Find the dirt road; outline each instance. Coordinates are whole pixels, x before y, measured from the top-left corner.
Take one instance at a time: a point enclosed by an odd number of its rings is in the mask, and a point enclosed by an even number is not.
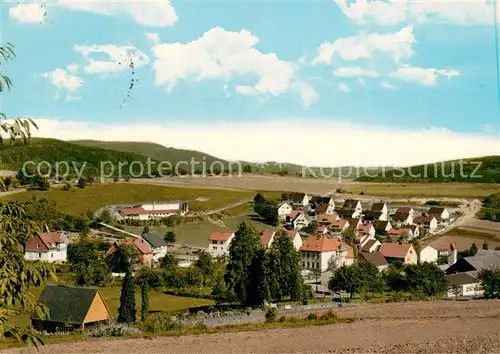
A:
[[[129,339],[101,340],[51,345],[41,348],[41,353],[279,353],[447,353],[500,353],[500,301],[479,301],[467,302],[441,301],[439,302],[405,303],[361,306],[337,310],[338,316],[358,319],[352,323],[289,329],[273,329],[257,331],[162,337],[147,339]],[[34,350],[23,350],[15,349],[4,353],[34,353]]]

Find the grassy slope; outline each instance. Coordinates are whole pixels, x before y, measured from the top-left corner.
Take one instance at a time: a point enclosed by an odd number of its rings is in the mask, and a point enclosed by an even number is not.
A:
[[[465,159],[461,168],[460,160],[440,162],[408,167],[400,169],[389,170],[385,172],[385,177],[381,174],[375,177],[362,176],[357,181],[388,182],[458,182],[481,183],[500,183],[500,156],[488,156],[477,158]],[[475,170],[480,162],[479,170]],[[419,175],[415,177],[410,176],[410,174]]]
[[[2,164],[2,169],[13,170],[19,170],[25,162],[30,161],[40,162],[45,160],[51,164],[58,162],[67,161],[71,167],[73,163],[80,167],[86,162],[85,171],[94,175],[100,170],[101,162],[106,161],[110,161],[117,169],[120,162],[129,162],[138,161],[145,165],[147,161],[145,156],[134,153],[109,150],[97,148],[85,147],[59,140],[51,139],[34,138],[29,145],[25,145],[18,142],[13,144],[6,144],[0,147],[0,157]],[[129,169],[126,167],[122,170],[124,171]],[[63,173],[66,170],[62,169]]]
[[[178,187],[169,187],[154,185],[146,185],[123,183],[111,183],[107,184],[93,184],[84,189],[74,188],[69,191],[54,188],[48,191],[27,191],[6,196],[0,199],[1,200],[16,200],[23,201],[30,200],[34,196],[40,198],[45,197],[52,201],[55,201],[58,209],[63,212],[77,216],[83,214],[88,210],[95,211],[106,205],[132,203],[150,201],[181,200],[185,200],[189,201],[190,210],[209,210],[216,209],[237,201],[253,198],[256,192],[250,191],[232,190],[209,188],[211,189]],[[198,197],[209,198],[205,201],[195,201]]]
[[[154,312],[159,311],[164,312],[168,312],[186,309],[190,307],[204,306],[214,304],[214,301],[206,299],[201,299],[187,298],[169,295],[156,291],[151,290],[149,294],[149,301],[150,311]],[[119,301],[121,291],[121,287],[117,286],[109,286],[99,289],[112,315],[116,318],[118,313]],[[9,320],[9,324],[17,326],[25,326],[29,325],[30,320],[28,316],[25,315],[12,318]],[[139,288],[136,291],[136,298],[137,318],[140,318],[140,305],[141,301]],[[44,287],[30,288],[30,290],[37,300],[38,299]]]
[[[445,197],[468,198],[483,198],[500,191],[500,184],[494,184],[450,183],[397,183],[391,182],[389,183],[356,183],[343,188],[349,193],[358,194],[363,191],[365,195],[372,196],[401,197],[431,197],[440,198]]]
[[[177,163],[179,161],[190,161],[192,157],[197,162],[205,161],[209,164],[215,161],[220,161],[227,164],[227,161],[198,151],[178,149],[163,146],[159,144],[147,142],[115,142],[107,141],[85,140],[70,141],[75,144],[87,147],[99,148],[125,152],[136,153],[144,156],[148,156],[157,161],[168,161],[173,164]]]

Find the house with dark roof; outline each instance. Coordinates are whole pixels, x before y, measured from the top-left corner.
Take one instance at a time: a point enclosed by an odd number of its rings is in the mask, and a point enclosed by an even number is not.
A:
[[[293,244],[296,250],[299,250],[303,243],[302,239],[298,231],[296,230],[285,230],[285,232],[292,241]]]
[[[377,234],[381,234],[386,233],[393,227],[390,221],[382,221],[378,220],[380,221],[374,221],[373,224],[375,228]]]
[[[451,274],[445,277],[448,285],[447,296],[455,298],[462,297],[472,297],[481,296],[485,293],[481,286],[480,281],[477,277],[477,272],[471,271],[472,272],[467,272]]]
[[[160,261],[159,260],[167,255],[167,244],[163,238],[157,234],[155,233],[143,233],[141,236],[149,245],[153,254],[153,260],[155,263]]]
[[[304,207],[308,206],[310,202],[310,197],[305,193],[292,193],[290,196],[290,200],[293,205]]]
[[[361,247],[361,251],[363,252],[367,252],[369,253],[377,251],[381,244],[378,240],[374,239],[370,239]]]
[[[443,207],[432,207],[428,210],[427,214],[430,216],[434,216],[436,218],[438,222],[442,222],[447,223],[450,219],[450,215],[447,209]]]
[[[321,204],[319,204],[314,208],[314,212],[317,214],[328,214],[332,215],[335,214],[335,207],[332,205],[325,203]]]
[[[399,211],[399,208],[398,210],[392,217],[393,224],[397,226],[408,225],[412,225],[413,223],[413,216],[411,213]]]
[[[335,211],[341,219],[342,218],[347,219],[352,218],[350,219],[358,217],[360,214],[360,213],[353,209],[350,209],[342,208]]]
[[[334,209],[335,207],[335,202],[333,198],[328,196],[326,197],[317,196],[313,196],[310,200],[311,208],[313,209],[317,208],[317,206],[324,204],[332,206]]]
[[[373,203],[371,207],[371,211],[378,212],[379,212],[386,215],[388,214],[388,208],[386,203],[382,202],[377,202],[379,203]]]
[[[52,263],[61,263],[67,261],[67,253],[68,239],[65,232],[48,232],[44,233],[39,233],[29,237],[25,244],[25,248],[24,259],[30,261],[38,261]]]
[[[414,218],[413,222],[420,227],[425,230],[431,233],[432,233],[437,229],[438,223],[438,222],[435,216],[420,216]]]
[[[366,211],[363,217],[364,220],[367,221],[376,221],[387,220],[387,214],[383,214],[383,213],[378,211],[374,211],[368,210],[370,211]]]
[[[375,264],[379,270],[380,271],[387,269],[390,265],[381,252],[377,251],[372,252],[368,252],[362,251],[359,256],[360,261],[371,262]]]
[[[108,322],[113,318],[98,288],[92,287],[78,287],[62,285],[46,285],[38,301],[47,307],[48,311],[47,315],[41,318],[35,313],[32,317],[32,326],[39,331],[55,332],[59,330],[64,330],[68,328],[78,328],[83,329],[89,325]]]
[[[342,210],[346,211],[347,210],[352,210],[351,216],[348,217],[355,218],[361,215],[363,211],[362,206],[359,200],[350,199],[346,199],[341,209]]]
[[[500,270],[500,251],[488,250],[479,250],[475,256],[461,258],[455,263],[446,269],[446,274],[464,273],[465,272],[477,271],[478,272],[484,269],[499,268]]]

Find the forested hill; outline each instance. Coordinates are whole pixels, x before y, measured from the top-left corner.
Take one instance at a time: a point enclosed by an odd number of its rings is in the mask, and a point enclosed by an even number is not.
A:
[[[500,156],[489,156],[485,157],[439,162],[402,168],[396,168],[380,172],[374,177],[363,176],[357,179],[357,181],[374,182],[454,182],[483,183],[500,183]]]

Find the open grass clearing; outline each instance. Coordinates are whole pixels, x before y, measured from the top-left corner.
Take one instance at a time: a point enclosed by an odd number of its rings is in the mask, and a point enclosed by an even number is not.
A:
[[[168,231],[174,231],[176,235],[176,244],[189,245],[197,247],[208,247],[208,239],[211,234],[218,231],[235,232],[239,224],[244,221],[249,223],[258,230],[274,228],[271,226],[267,225],[256,219],[250,214],[244,214],[239,216],[227,217],[221,219],[213,218],[211,223],[207,218],[201,222],[183,223],[172,228],[164,226],[157,227],[151,226],[149,230],[162,236]],[[136,234],[140,234],[144,227],[124,226],[125,231],[131,232]],[[218,226],[217,220],[221,220],[226,227]]]
[[[365,195],[396,197],[404,196],[409,197],[437,197],[442,198],[446,197],[469,198],[483,198],[495,193],[500,192],[500,185],[496,184],[480,184],[458,183],[369,183],[351,183],[350,185],[343,187],[346,191],[357,195],[363,191]]]
[[[27,191],[3,197],[2,200],[29,201],[34,197],[43,198],[56,202],[57,209],[65,213],[76,216],[84,214],[89,210],[93,212],[107,205],[133,203],[153,201],[165,201],[184,200],[189,201],[189,207],[191,211],[213,210],[238,201],[253,198],[257,192],[252,191],[232,190],[210,188],[168,187],[159,185],[127,183],[119,183],[99,184],[95,183],[83,189],[73,188],[69,191],[64,191],[58,188],[53,188],[48,191]]]
[[[191,307],[195,307],[216,304],[213,300],[206,299],[190,298],[176,296],[164,294],[163,292],[151,290],[149,294],[149,306],[151,312],[171,312],[186,309]],[[112,315],[116,318],[118,314],[119,300],[121,292],[121,286],[106,286],[108,287],[98,288],[101,294]],[[26,315],[22,315],[9,319],[9,324],[24,327],[30,325],[30,317]],[[140,308],[141,300],[139,287],[136,290],[136,298],[137,318],[140,318]],[[30,288],[30,292],[38,299],[44,287]]]

